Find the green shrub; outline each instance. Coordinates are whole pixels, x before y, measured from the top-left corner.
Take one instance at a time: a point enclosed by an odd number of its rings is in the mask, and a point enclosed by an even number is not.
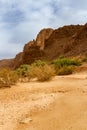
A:
[[[75,59],[71,59],[71,64],[69,65],[80,66],[82,64],[81,60]]]
[[[71,74],[73,72],[74,68],[73,66],[80,66],[81,65],[81,61],[76,59],[75,59],[61,58],[57,60],[55,60],[51,63],[53,64],[57,75],[64,75]]]
[[[57,71],[57,75],[67,75],[72,74],[73,70],[74,69],[70,66],[65,66],[61,68]]]
[[[13,71],[9,69],[4,69],[0,70],[0,87],[9,87],[14,84],[18,81],[18,76],[15,71]]]
[[[49,65],[43,65],[45,66],[41,66],[37,67],[38,66],[34,67],[35,66],[31,67],[31,70],[30,68],[27,75],[29,79],[33,78],[37,78],[38,81],[43,81],[41,82],[46,81],[47,81],[51,79],[55,74],[54,68]]]
[[[62,59],[55,60],[51,63],[53,64],[59,68],[63,67],[64,66],[73,66],[71,65],[76,66],[80,66],[81,65],[81,61],[76,59],[72,59],[64,58],[60,58]]]
[[[33,66],[37,66],[38,67],[43,66],[47,64],[47,62],[39,60],[37,60],[31,65]]]
[[[20,78],[22,78],[26,77],[26,74],[30,66],[26,64],[22,65],[16,70],[16,71]]]

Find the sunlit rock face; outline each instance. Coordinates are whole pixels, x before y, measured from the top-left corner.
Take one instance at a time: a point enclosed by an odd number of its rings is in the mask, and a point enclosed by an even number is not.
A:
[[[45,45],[45,40],[47,40],[49,38],[53,31],[53,29],[49,28],[47,29],[45,29],[41,30],[37,36],[36,41],[37,46],[41,47],[40,48],[40,50],[43,50]]]

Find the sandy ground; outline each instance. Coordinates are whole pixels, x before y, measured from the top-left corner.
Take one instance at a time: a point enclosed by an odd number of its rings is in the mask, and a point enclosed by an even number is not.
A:
[[[0,130],[87,130],[87,72],[80,72],[82,73],[75,74],[68,76],[56,76],[52,81],[41,83],[33,81],[29,83],[20,83],[15,86],[10,87],[12,88],[0,89]],[[29,122],[25,124],[20,123],[22,120],[27,119],[25,118],[29,118],[33,120]]]

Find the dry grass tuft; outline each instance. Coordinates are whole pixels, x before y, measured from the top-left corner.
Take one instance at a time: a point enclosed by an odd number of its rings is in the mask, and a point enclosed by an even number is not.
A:
[[[10,87],[10,86],[15,84],[18,80],[18,76],[15,71],[8,69],[3,69],[1,70],[0,71],[0,88],[6,87]]]
[[[55,74],[54,68],[52,66],[48,65],[44,65],[44,66],[37,67],[36,65],[36,67],[32,66],[29,70],[27,74],[27,76],[29,79],[33,78],[37,78],[38,81],[42,81],[41,82],[50,80]]]

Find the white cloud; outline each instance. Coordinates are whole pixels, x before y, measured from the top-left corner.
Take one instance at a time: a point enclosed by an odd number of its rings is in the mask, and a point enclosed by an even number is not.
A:
[[[43,28],[51,27],[53,28],[57,28],[60,26],[68,24],[82,24],[86,23],[87,19],[87,1],[85,0],[43,0],[4,0],[0,0],[0,58],[6,58],[15,56],[15,54],[22,50],[23,47],[25,43],[31,40],[36,37],[37,33]]]

